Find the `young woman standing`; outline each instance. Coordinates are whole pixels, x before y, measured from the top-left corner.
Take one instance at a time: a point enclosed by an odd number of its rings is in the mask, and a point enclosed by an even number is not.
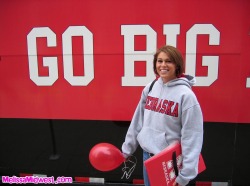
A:
[[[122,146],[122,152],[126,158],[133,154],[139,145],[143,150],[143,161],[147,160],[151,156],[157,154],[173,142],[177,140],[181,142],[183,160],[182,164],[183,166],[176,179],[174,185],[179,185],[183,186],[188,184],[190,180],[194,179],[198,173],[198,163],[203,141],[203,118],[200,105],[194,93],[191,88],[195,82],[195,78],[188,75],[184,75],[184,63],[183,58],[180,52],[177,48],[170,46],[164,46],[157,50],[154,56],[153,66],[155,74],[159,77],[153,86],[152,90],[149,92],[150,83],[143,89],[141,98],[136,109]],[[144,165],[143,173],[145,185],[150,186],[146,170]]]

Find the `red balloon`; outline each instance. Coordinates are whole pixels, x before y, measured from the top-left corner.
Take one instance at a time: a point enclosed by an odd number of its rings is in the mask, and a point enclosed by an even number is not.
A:
[[[111,144],[107,143],[100,143],[96,145],[90,150],[89,157],[90,162],[95,169],[102,171],[110,171],[120,166],[122,162],[126,161],[121,152],[118,148]]]

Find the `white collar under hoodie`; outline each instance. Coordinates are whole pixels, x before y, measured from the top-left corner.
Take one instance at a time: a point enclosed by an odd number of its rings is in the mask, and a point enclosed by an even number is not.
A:
[[[164,84],[161,78],[156,81],[151,91],[149,92],[150,83],[143,89],[140,101],[137,107],[128,130],[125,140],[122,146],[122,152],[128,155],[132,155],[139,144],[143,150],[155,154],[160,152],[175,140],[181,141],[183,160],[183,167],[176,180],[180,185],[186,185],[191,179],[195,178],[198,172],[198,161],[203,141],[203,118],[201,109],[197,99],[191,88],[195,83],[195,78],[186,74],[186,76],[175,79]]]

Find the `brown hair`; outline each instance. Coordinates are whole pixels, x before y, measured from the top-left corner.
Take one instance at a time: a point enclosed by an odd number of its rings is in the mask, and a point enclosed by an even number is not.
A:
[[[154,55],[153,66],[154,72],[156,75],[160,75],[157,72],[156,68],[156,64],[159,53],[163,52],[167,54],[172,62],[176,65],[176,76],[179,77],[184,73],[184,62],[183,57],[180,51],[176,48],[172,46],[168,45],[167,45],[158,49]]]

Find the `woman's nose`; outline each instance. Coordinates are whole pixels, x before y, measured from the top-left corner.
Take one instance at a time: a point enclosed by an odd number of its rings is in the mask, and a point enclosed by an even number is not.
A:
[[[163,61],[162,66],[167,66],[167,64],[168,63],[164,62]]]

